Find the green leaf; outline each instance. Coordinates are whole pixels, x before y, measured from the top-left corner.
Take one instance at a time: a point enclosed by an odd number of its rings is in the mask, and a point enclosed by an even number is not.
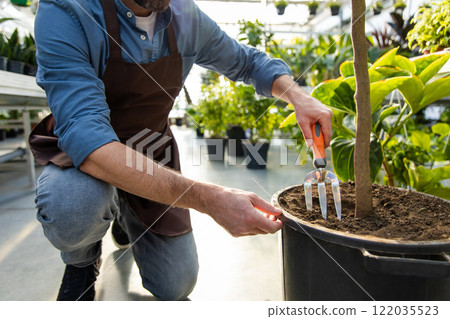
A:
[[[423,97],[424,85],[420,79],[414,74],[410,79],[406,80],[402,85],[400,85],[398,89],[406,101],[413,111],[414,114],[418,111],[416,111],[420,106],[421,101]]]
[[[450,53],[448,54],[441,55],[441,57],[430,64],[423,70],[419,76],[419,77],[424,84],[425,84],[434,76],[435,76],[438,71],[443,67],[450,57]]]
[[[340,73],[342,76],[347,78],[348,77],[354,76],[354,66],[353,61],[344,61],[340,66]]]
[[[434,61],[440,58],[440,56],[436,54],[430,54],[416,59],[412,62],[415,64],[416,68],[416,75],[419,76],[422,72],[424,70]]]
[[[422,99],[419,108],[413,111],[416,113],[424,107],[432,103],[433,102],[450,95],[450,76],[447,76],[436,80],[426,85],[425,85]]]
[[[337,137],[331,142],[333,167],[335,172],[339,179],[343,181],[354,180],[354,155],[355,139],[348,139],[341,137]],[[382,165],[383,157],[382,148],[381,144],[376,136],[372,133],[370,144],[370,153],[369,157],[370,163],[370,173],[372,182],[374,182]]]
[[[386,117],[392,114],[395,110],[399,108],[399,105],[395,105],[387,108],[382,111],[379,118],[379,121],[383,121]]]
[[[429,135],[426,133],[422,131],[413,131],[411,134],[411,141],[413,145],[419,147],[424,150],[428,152],[430,151],[431,144],[431,140]]]
[[[413,74],[416,74],[416,65],[411,61],[407,58],[403,56],[397,55],[394,58],[393,65],[410,72]]]
[[[384,100],[387,95],[400,86],[406,81],[412,77],[400,76],[399,77],[395,77],[375,82],[370,84],[370,98],[371,108],[372,114],[381,108],[381,104]]]
[[[356,114],[356,108],[354,98],[354,92],[348,84],[340,79],[330,80],[323,82],[319,85],[312,91],[311,96],[312,96],[320,101],[324,104],[329,106],[333,109],[339,111],[352,114]]]
[[[281,128],[289,126],[297,123],[296,117],[295,116],[295,112],[293,112],[287,116],[280,125],[279,128]]]
[[[427,190],[426,193],[442,198],[447,199],[445,200],[450,200],[450,187],[446,187],[443,186],[439,187],[438,187]]]
[[[437,123],[431,127],[433,133],[442,136],[447,136],[450,132],[450,125],[446,123]]]
[[[406,165],[408,168],[408,173],[412,187],[419,191],[430,193],[433,189],[442,187],[439,181],[445,180],[450,178],[450,166],[439,167],[431,169],[429,169],[423,166],[416,166],[413,162],[405,161]]]
[[[397,48],[392,49],[387,52],[376,61],[374,63],[370,69],[375,69],[378,67],[382,66],[386,66],[394,65],[395,56],[396,56],[398,50],[398,46]]]

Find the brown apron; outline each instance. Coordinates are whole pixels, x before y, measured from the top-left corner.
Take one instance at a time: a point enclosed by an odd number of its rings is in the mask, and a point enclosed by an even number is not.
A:
[[[161,133],[158,137],[146,145],[142,152],[147,155],[146,150],[154,145],[159,145],[149,156],[158,162],[166,160],[166,150],[170,150],[171,160],[164,165],[180,172],[179,155],[177,145],[169,126],[168,115],[173,105],[174,99],[179,93],[182,87],[182,58],[178,51],[177,45],[172,23],[166,28],[170,55],[161,58],[154,62],[140,65],[123,61],[122,56],[120,30],[114,0],[102,0],[102,4],[108,33],[115,41],[109,40],[109,47],[110,57],[103,77],[106,99],[111,112],[111,124],[122,144],[146,129],[150,129],[149,133],[134,141],[132,146],[134,150],[138,144],[155,132]],[[156,233],[172,236],[186,233],[192,230],[188,209],[176,208],[149,200],[121,191],[125,198],[130,209],[142,223]],[[39,123],[30,135],[30,147],[38,163],[45,165],[52,163],[62,168],[74,167],[72,161],[57,145],[58,139],[54,134],[55,120],[51,114]],[[165,139],[169,141],[162,144]]]

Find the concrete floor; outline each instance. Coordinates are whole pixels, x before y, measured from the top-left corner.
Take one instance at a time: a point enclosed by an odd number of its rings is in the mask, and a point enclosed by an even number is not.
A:
[[[34,190],[27,188],[26,162],[22,159],[0,165],[0,300],[55,300],[64,269],[59,253],[46,239],[38,222],[35,218]],[[237,238],[233,238],[207,215],[192,210],[192,222],[199,255],[200,268],[197,286],[190,296],[190,300],[282,300],[282,293],[278,234]],[[196,165],[193,150],[200,142],[192,129],[181,127],[173,128],[179,146],[183,173],[188,177],[254,192],[269,202],[274,192],[287,186],[302,183],[305,173],[313,169],[310,162],[303,167],[294,164],[298,155],[292,149],[288,153],[288,165],[284,166],[280,165],[281,141],[273,140],[270,150],[267,170],[249,170],[243,165],[231,166],[224,162],[213,162],[203,158],[200,165]],[[142,287],[139,274],[131,253],[125,253],[116,249],[108,232],[103,241],[103,262],[100,276],[96,284],[97,300],[154,300],[150,293]],[[244,158],[238,158],[238,165]],[[0,150],[4,143],[0,141]],[[42,168],[38,168],[38,176]]]

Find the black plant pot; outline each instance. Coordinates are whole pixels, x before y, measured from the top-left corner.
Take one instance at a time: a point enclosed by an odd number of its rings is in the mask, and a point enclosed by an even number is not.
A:
[[[6,136],[6,131],[4,129],[0,129],[0,141],[5,140]]]
[[[448,255],[450,248],[450,240],[417,242],[389,240],[367,237],[331,230],[317,224],[312,224],[297,218],[283,210],[281,218],[285,225],[282,231],[283,290],[285,300],[304,300],[329,301],[334,300],[361,301],[374,299],[378,301],[387,300],[450,300],[450,259]],[[272,197],[272,204],[279,207],[278,198],[286,189],[278,192]]]
[[[300,86],[306,86],[306,80],[303,78],[298,78],[297,80],[296,78],[296,83]]]
[[[278,6],[280,7],[276,7],[277,11],[277,14],[280,15],[284,15],[286,7],[282,6]]]
[[[208,160],[212,161],[224,161],[225,146],[227,142],[227,140],[223,138],[208,138],[210,139],[205,139],[207,147]]]
[[[265,169],[267,163],[268,151],[270,144],[269,142],[262,143],[262,145],[258,148],[256,148],[257,143],[253,143],[248,140],[243,140],[243,148],[245,160],[250,159],[246,166],[249,169]]]
[[[27,75],[32,76],[36,76],[37,70],[37,66],[35,65],[26,64],[24,70],[24,74]]]
[[[379,15],[381,13],[381,9],[379,8],[375,8],[374,6],[373,10],[373,14],[375,15]]]
[[[204,132],[202,128],[198,127],[196,129],[196,136],[198,137],[202,137],[204,136]]]
[[[332,17],[333,16],[335,16],[339,15],[340,9],[340,7],[330,7]]]
[[[310,15],[315,15],[317,10],[317,7],[309,7],[309,11]]]
[[[19,133],[18,129],[10,129],[6,130],[6,137],[8,138],[12,138],[17,137]]]
[[[7,70],[8,62],[8,58],[4,56],[0,56],[0,70],[8,71]]]
[[[229,156],[233,156],[240,157],[244,155],[243,147],[242,144],[242,140],[245,139],[245,132],[241,126],[239,125],[232,125],[234,126],[229,126],[226,131],[226,132],[228,139],[228,154]]]
[[[7,70],[11,72],[22,74],[24,74],[24,71],[25,63],[20,61],[9,60]]]

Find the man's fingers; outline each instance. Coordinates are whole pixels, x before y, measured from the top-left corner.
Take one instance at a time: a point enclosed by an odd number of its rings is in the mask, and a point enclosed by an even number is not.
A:
[[[254,207],[261,211],[262,212],[271,215],[275,215],[275,216],[283,214],[281,210],[271,205],[256,195],[255,195],[251,197],[251,201]]]
[[[323,117],[319,119],[319,123],[321,127],[323,134],[324,138],[325,148],[329,146],[332,136],[332,124],[331,120],[332,114],[330,111],[330,118],[326,117]]]
[[[259,225],[256,225],[256,226],[263,234],[270,233],[272,234],[276,232],[282,228],[283,227],[283,223],[281,220],[277,220],[273,221],[268,219],[261,216],[262,218]]]

